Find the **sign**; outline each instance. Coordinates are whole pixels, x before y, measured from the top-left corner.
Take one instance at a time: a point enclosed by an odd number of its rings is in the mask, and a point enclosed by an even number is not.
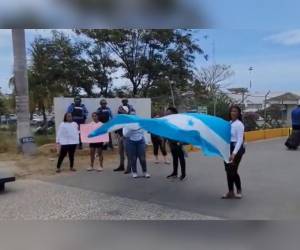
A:
[[[88,135],[93,131],[102,126],[102,123],[90,123],[86,124],[81,124],[80,127],[80,131],[81,141],[84,143],[93,143],[108,142],[109,140],[109,136],[108,134],[100,135],[102,136],[97,136],[92,138],[88,138]]]
[[[198,106],[198,113],[200,113],[207,114],[208,112],[207,106]]]
[[[34,143],[35,142],[33,137],[24,137],[20,139],[21,144],[30,143]]]

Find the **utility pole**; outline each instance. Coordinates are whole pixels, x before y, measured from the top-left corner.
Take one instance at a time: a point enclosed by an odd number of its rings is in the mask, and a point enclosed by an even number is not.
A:
[[[16,96],[16,104],[17,126],[17,145],[20,150],[26,155],[31,155],[36,153],[36,146],[31,132],[30,125],[29,101],[28,92],[28,82],[27,69],[26,58],[25,35],[25,29],[12,29],[13,54],[14,58],[14,80]]]
[[[248,71],[249,69],[249,74],[250,80],[249,89],[253,88],[252,87],[252,75],[251,74],[254,69],[251,65],[251,67],[249,67]]]
[[[266,129],[266,125],[267,115],[267,99],[268,97],[271,92],[270,89],[266,94],[264,98],[264,129]]]

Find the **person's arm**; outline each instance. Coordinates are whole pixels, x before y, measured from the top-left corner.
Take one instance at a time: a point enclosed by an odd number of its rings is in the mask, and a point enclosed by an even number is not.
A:
[[[112,119],[113,119],[113,117],[111,109],[109,107],[109,118]]]
[[[236,155],[242,146],[244,141],[244,125],[241,123],[238,124],[240,125],[235,128],[237,129],[236,132],[237,140],[233,153],[233,155]]]
[[[130,135],[130,129],[126,127],[124,127],[122,131],[123,132],[123,136],[125,137],[129,137]]]
[[[56,139],[56,143],[59,144],[60,144],[61,132],[62,128],[62,124],[60,124],[57,132]]]
[[[70,104],[67,110],[67,113],[72,113],[74,108],[73,106],[75,105],[71,104]]]
[[[89,113],[85,105],[83,105],[83,109],[85,118],[86,120],[88,116],[88,114]]]

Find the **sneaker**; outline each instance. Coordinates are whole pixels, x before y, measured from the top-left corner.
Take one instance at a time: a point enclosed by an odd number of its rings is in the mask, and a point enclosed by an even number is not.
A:
[[[57,169],[56,172],[56,173],[60,173],[61,171],[61,169]]]
[[[124,166],[119,166],[119,167],[113,170],[113,171],[117,172],[126,170],[125,169]]]
[[[225,194],[220,198],[225,199],[234,199],[235,198],[235,194],[231,192],[229,192]]]
[[[78,171],[74,168],[70,168],[70,171],[74,172]]]
[[[146,178],[150,178],[151,177],[149,173],[145,172],[147,173],[144,173],[144,177]]]
[[[95,169],[98,171],[99,172],[103,171],[103,167],[99,167]]]
[[[95,169],[93,167],[89,167],[85,170],[89,171],[93,171]]]
[[[181,175],[180,178],[181,182],[182,181],[185,179],[186,175]]]
[[[128,170],[127,170],[123,173],[126,174],[130,174],[132,172]]]
[[[132,176],[134,178],[138,178],[138,177],[137,173],[133,173]]]
[[[158,159],[154,161],[155,164],[159,164],[160,162]]]
[[[179,177],[177,175],[177,174],[172,173],[172,174],[167,176],[168,179],[175,178]]]
[[[243,197],[241,192],[240,192],[236,194],[235,197],[237,199],[242,199],[242,197]]]
[[[164,163],[168,165],[170,164],[170,161],[169,160],[165,160]]]

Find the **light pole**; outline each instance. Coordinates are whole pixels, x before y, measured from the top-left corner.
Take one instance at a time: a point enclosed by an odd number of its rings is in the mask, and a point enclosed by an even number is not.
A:
[[[249,70],[250,84],[249,89],[253,88],[252,87],[252,75],[251,74],[254,69],[252,66],[248,68],[250,69],[247,70]]]
[[[266,125],[267,115],[267,99],[270,93],[271,93],[270,89],[266,94],[264,98],[265,98],[264,101],[264,129],[266,129]]]
[[[16,96],[16,103],[17,125],[17,144],[19,148],[26,155],[31,155],[36,153],[36,146],[34,142],[30,128],[29,102],[28,91],[28,83],[27,68],[26,59],[25,36],[25,29],[12,29],[13,54],[14,58],[14,80]]]

